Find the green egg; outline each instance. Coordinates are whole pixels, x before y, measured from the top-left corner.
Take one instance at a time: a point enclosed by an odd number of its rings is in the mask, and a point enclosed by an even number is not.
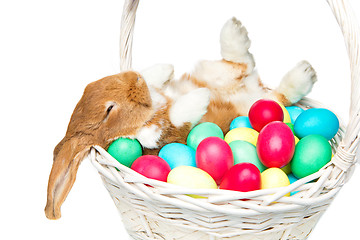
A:
[[[218,137],[222,139],[224,139],[224,135],[220,127],[214,123],[208,122],[204,122],[194,127],[190,132],[187,138],[187,145],[195,150],[197,149],[197,147],[202,140],[208,137]]]
[[[258,157],[256,150],[256,147],[252,144],[246,141],[238,140],[229,143],[229,145],[232,150],[233,155],[234,159],[234,165],[240,163],[246,162],[254,164],[260,171],[261,172],[263,172],[266,168],[261,162]]]
[[[139,157],[142,155],[142,148],[138,140],[134,139],[122,138],[120,138],[111,143],[111,144],[108,148],[108,153],[112,156],[120,163],[128,167],[131,167],[132,163]]]
[[[286,125],[288,125],[292,131],[293,133],[294,134],[295,134],[294,129],[294,124],[290,123],[286,123]]]
[[[330,161],[332,156],[332,151],[331,146],[326,138],[322,136],[318,135],[308,135],[300,140],[296,146],[295,151],[293,158],[291,162],[291,170],[295,177],[299,178],[299,179],[310,175],[318,171]]]

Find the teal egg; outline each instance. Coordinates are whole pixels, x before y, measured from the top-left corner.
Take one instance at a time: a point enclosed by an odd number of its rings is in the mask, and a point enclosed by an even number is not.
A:
[[[107,150],[109,154],[113,157],[120,163],[128,167],[131,167],[132,163],[139,157],[142,155],[142,148],[138,140],[134,139],[123,138],[119,138],[111,143]]]
[[[332,157],[332,150],[330,145],[327,139],[320,135],[310,135],[301,139],[296,146],[295,151],[293,158],[291,162],[291,169],[294,176],[298,178],[302,178],[310,175],[318,171],[330,161]]]
[[[169,165],[171,169],[172,169],[179,166],[189,166],[196,167],[195,150],[186,145],[179,143],[170,143],[161,148],[160,152],[159,152],[158,156],[166,161]]]
[[[234,159],[234,165],[245,162],[254,164],[260,171],[261,172],[263,172],[266,168],[261,162],[258,157],[256,150],[256,147],[252,144],[246,141],[238,140],[229,143],[229,145],[232,151]]]
[[[294,129],[296,137],[302,138],[309,135],[315,134],[320,135],[324,137],[328,140],[332,139],[335,136],[339,129],[339,121],[337,117],[334,113],[329,110],[322,108],[313,108],[305,111],[299,115],[294,124]]]
[[[252,128],[252,127],[250,123],[249,118],[246,116],[240,116],[236,118],[231,122],[230,126],[230,130],[237,128],[243,127],[248,128]]]
[[[290,107],[285,107],[289,114],[291,119],[291,123],[293,123],[294,124],[297,118],[301,113],[305,111],[305,110],[297,106],[288,106]]]
[[[224,135],[220,127],[214,123],[209,122],[206,122],[199,124],[192,129],[188,135],[187,140],[187,145],[195,150],[197,149],[197,147],[201,141],[208,137],[218,137],[222,139],[224,139]]]
[[[298,180],[300,179],[296,178],[293,174],[288,174],[288,176],[290,183],[291,184],[297,181]],[[300,191],[294,191],[290,193],[290,197],[291,196],[299,192]]]

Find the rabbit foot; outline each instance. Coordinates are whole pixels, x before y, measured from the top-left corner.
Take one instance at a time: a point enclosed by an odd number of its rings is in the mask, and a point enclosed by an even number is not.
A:
[[[291,103],[295,103],[305,96],[311,91],[314,84],[317,80],[317,76],[315,71],[311,65],[306,61],[301,61],[291,70],[284,76],[279,86],[276,90],[280,93],[284,95]]]
[[[226,22],[221,31],[220,39],[221,49],[221,55],[225,60],[237,63],[243,63],[248,64],[248,68],[253,69],[255,64],[252,54],[248,51],[250,47],[251,42],[248,36],[248,32],[241,22],[234,17]]]
[[[169,64],[157,64],[142,71],[141,70],[141,74],[149,87],[162,88],[165,83],[170,80],[174,78],[174,69],[173,65]]]

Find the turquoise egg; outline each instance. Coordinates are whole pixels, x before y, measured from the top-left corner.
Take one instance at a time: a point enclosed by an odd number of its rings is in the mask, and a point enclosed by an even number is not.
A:
[[[231,122],[230,126],[230,130],[237,128],[243,127],[248,128],[252,128],[252,127],[250,123],[249,118],[246,116],[240,116],[236,118]]]
[[[298,180],[300,179],[296,178],[293,174],[288,174],[288,176],[290,183],[291,184],[297,181]],[[300,191],[294,191],[290,193],[290,197],[291,196],[299,192]]]
[[[253,164],[258,168],[260,172],[263,172],[266,168],[261,162],[257,155],[256,148],[254,145],[246,141],[238,140],[229,143],[229,145],[232,151],[234,159],[234,165],[240,163],[248,162]]]
[[[305,111],[298,116],[294,124],[294,129],[296,137],[302,138],[309,135],[315,134],[320,135],[324,137],[328,140],[332,139],[335,136],[339,129],[339,121],[337,117],[334,113],[329,110],[322,108],[313,108]]]
[[[286,111],[287,110],[289,114],[291,119],[291,123],[293,123],[294,124],[297,118],[301,113],[305,111],[305,110],[297,106],[288,106],[290,107],[286,107]]]
[[[196,167],[195,150],[194,150],[188,146],[180,143],[170,143],[161,148],[160,152],[159,152],[158,156],[166,161],[169,165],[171,169],[172,169],[179,166],[189,166]]]

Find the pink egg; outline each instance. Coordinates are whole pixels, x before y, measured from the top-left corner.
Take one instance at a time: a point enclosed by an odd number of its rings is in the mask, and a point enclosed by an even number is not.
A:
[[[266,167],[270,168],[274,167],[281,168],[288,164],[291,160],[293,156],[295,149],[295,139],[291,129],[284,123],[279,121],[275,121],[268,124],[262,129],[258,136],[257,149],[258,156],[260,160]]]
[[[261,99],[261,100],[256,101],[251,107],[249,111],[249,120],[251,125],[256,131],[260,132],[263,127],[269,123],[273,121],[283,121],[284,115],[283,111],[280,105],[276,102],[272,100],[265,99]]]
[[[166,182],[167,181],[167,177],[171,169],[168,163],[160,157],[152,155],[145,155],[136,159],[130,168],[148,178]]]
[[[218,137],[209,137],[201,141],[197,148],[196,155],[196,161],[197,167],[203,170],[209,174],[216,182],[218,184],[220,183],[223,177],[228,170],[233,166],[234,162],[232,151],[229,145],[222,139]]]
[[[228,172],[225,175],[220,185],[220,189],[232,190],[237,191],[246,192],[250,191],[259,190],[261,186],[261,175],[259,170],[254,164],[250,163],[239,163],[230,168]]]

